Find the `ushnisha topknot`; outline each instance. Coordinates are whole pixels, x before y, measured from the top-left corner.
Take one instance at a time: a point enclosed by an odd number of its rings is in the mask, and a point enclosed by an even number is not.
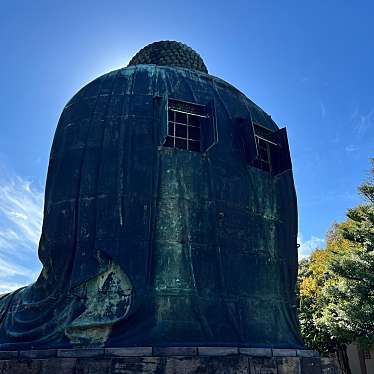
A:
[[[163,66],[171,66],[184,68],[208,73],[207,67],[199,54],[187,45],[176,41],[159,41],[150,44],[141,49],[131,60],[127,66],[142,64],[153,64]]]

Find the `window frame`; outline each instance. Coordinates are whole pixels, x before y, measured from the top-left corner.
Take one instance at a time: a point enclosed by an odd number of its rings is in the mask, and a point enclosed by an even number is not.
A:
[[[273,137],[274,132],[257,123],[253,123],[253,129],[255,140],[257,155],[256,159],[253,166],[254,166],[262,170],[271,174],[274,174],[275,169],[274,166],[274,150],[281,150],[282,147],[281,144],[277,143],[269,139],[265,136]],[[266,149],[266,159],[261,157],[260,144],[265,145],[265,147],[262,146],[262,149]],[[265,169],[264,164],[268,164]],[[260,133],[262,132],[266,134],[266,135]],[[258,130],[256,133],[256,129]]]
[[[365,360],[371,360],[372,358],[371,351],[367,350],[363,351],[363,356]]]
[[[162,147],[173,149],[181,149],[195,152],[206,153],[217,141],[216,128],[214,112],[214,105],[210,105],[211,102],[204,104],[182,100],[164,96],[165,104],[163,106],[166,114],[165,119],[162,123],[166,124],[166,130],[164,130],[164,136],[161,143]],[[212,143],[207,147],[205,143],[207,134],[203,133],[208,131],[212,130],[213,139]],[[176,117],[178,112],[185,117],[185,122],[178,122]],[[178,128],[184,131],[184,126],[186,130],[186,135],[177,136],[176,132]],[[198,129],[197,133],[192,136],[191,129]],[[199,119],[198,123],[194,125],[190,121],[192,117],[194,122]],[[170,119],[170,112],[173,112],[173,120]],[[180,146],[176,145],[179,140]],[[172,125],[172,131],[170,131],[171,125]]]

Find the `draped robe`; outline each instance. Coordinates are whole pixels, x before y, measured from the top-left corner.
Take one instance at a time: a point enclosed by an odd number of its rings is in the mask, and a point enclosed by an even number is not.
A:
[[[250,161],[256,152],[251,126],[243,133],[238,123],[256,123],[279,135],[281,131],[270,117],[235,88],[219,78],[193,70],[152,65],[137,65],[109,73],[93,81],[76,94],[65,107],[59,121],[51,150],[46,187],[43,227],[39,247],[39,256],[44,268],[35,283],[0,298],[0,350],[38,347],[164,345],[236,345],[256,347],[302,347],[296,312],[295,287],[297,268],[297,206],[291,166],[275,175],[251,166]],[[202,153],[162,147],[167,124],[165,114],[168,98],[211,106],[212,112],[203,140],[207,146]],[[288,145],[283,135],[285,151],[288,152]]]

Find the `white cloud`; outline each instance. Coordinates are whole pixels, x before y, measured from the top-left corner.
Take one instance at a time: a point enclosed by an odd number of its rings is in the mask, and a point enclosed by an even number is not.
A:
[[[348,152],[354,152],[359,150],[359,147],[357,145],[351,144],[349,146],[348,144],[345,148],[345,151]]]
[[[5,278],[7,278],[15,276],[23,276],[28,273],[28,269],[24,267],[21,265],[15,264],[11,262],[8,262],[0,258],[0,279]]]
[[[18,283],[11,283],[1,282],[0,287],[0,296],[7,293],[15,290],[21,287],[21,286],[23,286]]]
[[[355,110],[352,114],[351,119],[351,120],[358,136],[360,137],[364,136],[368,129],[372,128],[374,124],[374,109],[371,109],[365,113],[361,113],[358,108],[357,106]]]
[[[15,226],[22,235],[23,243],[32,244],[38,243],[41,228],[42,220],[43,193],[32,188],[30,182],[19,177],[10,180],[0,181],[0,213],[11,223]]]
[[[299,252],[299,260],[306,258],[317,248],[323,247],[324,243],[324,239],[315,236],[311,236],[309,240],[304,240],[303,235],[299,232],[297,241],[300,246],[298,250]]]
[[[0,168],[0,293],[2,293],[13,290],[34,281],[41,267],[37,257],[37,250],[41,229],[43,213],[43,191],[34,187],[30,181],[18,176],[10,176],[6,173],[4,168]]]
[[[326,109],[325,105],[321,102],[320,105],[321,117],[323,120],[326,116]]]

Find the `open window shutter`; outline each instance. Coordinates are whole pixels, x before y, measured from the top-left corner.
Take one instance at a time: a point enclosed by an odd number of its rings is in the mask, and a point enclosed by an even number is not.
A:
[[[288,141],[286,128],[283,128],[273,133],[272,138],[273,142],[279,144],[279,147],[272,147],[271,161],[272,163],[272,174],[276,175],[277,174],[281,173],[286,170],[292,169],[292,166],[290,154]]]
[[[244,156],[248,164],[252,164],[257,157],[257,148],[255,138],[254,130],[251,118],[236,118],[235,123],[236,121],[236,126],[238,130],[240,139],[244,154]]]
[[[167,94],[163,96],[158,96],[154,97],[154,118],[155,126],[158,130],[160,145],[164,144],[168,133],[168,99]]]
[[[206,112],[207,118],[204,118],[201,124],[201,152],[207,152],[212,146],[216,144],[218,140],[217,131],[217,127],[214,102],[212,99],[206,106]]]

